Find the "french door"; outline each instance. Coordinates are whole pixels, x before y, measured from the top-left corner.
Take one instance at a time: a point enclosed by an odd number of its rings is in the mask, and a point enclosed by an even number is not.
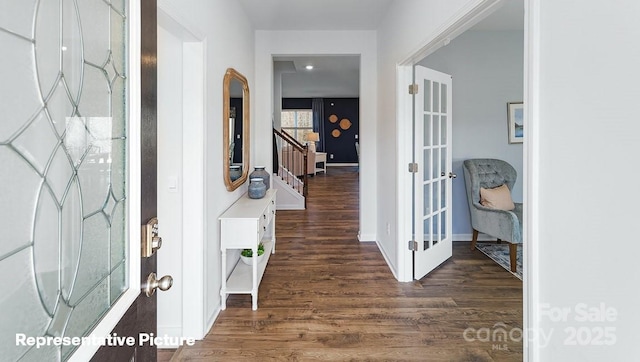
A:
[[[414,164],[418,165],[414,171],[414,216],[413,229],[414,251],[414,280],[422,278],[452,255],[452,244],[451,179],[456,176],[452,173],[451,134],[451,120],[452,76],[420,66],[415,66],[414,75],[414,83],[418,87],[414,93]]]

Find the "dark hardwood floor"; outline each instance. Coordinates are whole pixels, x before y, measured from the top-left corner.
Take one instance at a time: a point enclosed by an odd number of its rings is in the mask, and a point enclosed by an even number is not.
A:
[[[522,282],[479,252],[469,250],[469,242],[455,242],[452,258],[418,282],[400,283],[394,278],[375,243],[358,243],[358,168],[344,167],[329,167],[327,174],[310,178],[308,208],[304,211],[278,211],[276,227],[276,254],[272,255],[260,287],[258,311],[251,311],[250,295],[234,295],[229,297],[226,310],[221,312],[214,326],[205,339],[194,346],[179,348],[171,361],[205,360],[210,361],[259,361],[263,360],[294,361],[318,360],[333,361],[357,360],[370,361],[522,361],[522,342],[518,340],[522,326]],[[512,338],[505,338],[502,332],[511,333]]]

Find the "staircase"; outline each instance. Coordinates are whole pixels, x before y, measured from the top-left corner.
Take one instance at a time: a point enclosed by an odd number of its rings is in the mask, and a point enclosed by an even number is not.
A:
[[[280,131],[273,128],[274,140],[274,164],[278,165],[277,170],[273,178],[273,186],[278,189],[277,205],[276,206],[278,210],[300,210],[306,208],[307,185],[307,167],[308,149],[306,145],[303,145],[285,131]]]

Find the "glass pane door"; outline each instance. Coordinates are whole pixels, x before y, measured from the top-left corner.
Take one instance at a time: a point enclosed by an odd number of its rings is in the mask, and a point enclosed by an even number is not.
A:
[[[418,165],[418,171],[414,180],[414,239],[418,245],[418,249],[414,254],[414,277],[418,280],[451,256],[451,182],[449,175],[451,168],[451,109],[450,105],[451,93],[451,76],[424,67],[416,66],[415,82],[418,86],[418,93],[415,97],[414,122],[415,161]]]
[[[127,1],[23,0],[5,3],[0,16],[0,45],[4,52],[0,60],[0,162],[3,166],[0,172],[0,218],[3,230],[0,243],[0,311],[0,354],[3,360],[63,360],[69,357],[76,346],[50,344],[40,348],[17,342],[23,337],[85,337],[127,288],[127,155]]]

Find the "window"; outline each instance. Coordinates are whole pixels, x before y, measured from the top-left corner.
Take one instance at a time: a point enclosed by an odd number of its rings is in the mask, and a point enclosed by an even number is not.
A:
[[[303,144],[307,142],[306,136],[308,133],[313,132],[313,124],[312,109],[300,109],[298,110],[283,110],[281,113],[281,128],[301,143]]]

